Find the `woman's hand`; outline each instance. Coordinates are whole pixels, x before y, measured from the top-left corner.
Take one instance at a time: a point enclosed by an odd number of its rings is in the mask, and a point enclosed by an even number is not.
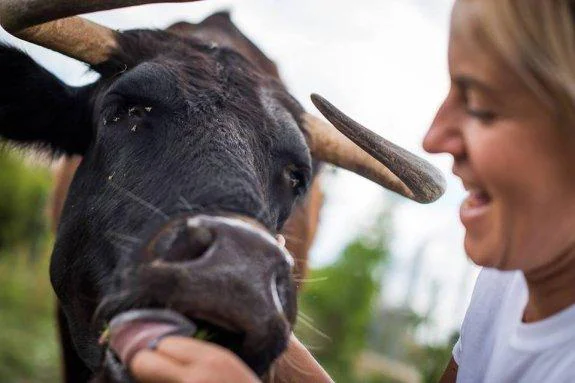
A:
[[[130,364],[130,369],[132,376],[142,383],[195,383],[261,383],[258,378],[235,354],[217,345],[185,337],[170,336],[160,341],[155,350],[143,349],[134,356]],[[292,335],[287,349],[276,362],[273,371],[273,383],[330,383],[334,382],[303,345]]]
[[[155,350],[143,349],[134,356],[130,364],[131,375],[139,382],[144,383],[212,383],[257,383],[261,382],[255,374],[233,353],[219,346],[190,338],[172,336],[164,339],[159,342]]]
[[[333,383],[332,379],[300,341],[292,334],[287,350],[282,354],[275,364],[274,374],[272,382],[277,383]]]

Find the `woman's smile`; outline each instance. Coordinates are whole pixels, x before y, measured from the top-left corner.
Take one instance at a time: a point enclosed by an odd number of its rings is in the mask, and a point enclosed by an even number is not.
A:
[[[469,165],[456,164],[453,169],[453,174],[457,176],[461,179],[464,188],[467,192],[467,196],[462,202],[460,208],[460,219],[466,230],[471,231],[475,228],[479,229],[487,224],[487,220],[492,206],[492,198],[485,187],[472,176],[469,170]]]
[[[483,190],[483,189],[475,187],[467,188],[468,195],[463,201],[460,208],[460,217],[461,221],[467,230],[472,230],[474,224],[479,223],[486,218],[490,210],[491,204],[491,199],[488,193]]]

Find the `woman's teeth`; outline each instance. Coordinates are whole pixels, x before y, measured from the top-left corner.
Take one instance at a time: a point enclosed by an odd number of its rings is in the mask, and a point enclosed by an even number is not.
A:
[[[479,207],[485,205],[489,203],[491,199],[487,192],[481,189],[470,189],[469,194],[464,203],[465,203],[466,207],[472,208]]]

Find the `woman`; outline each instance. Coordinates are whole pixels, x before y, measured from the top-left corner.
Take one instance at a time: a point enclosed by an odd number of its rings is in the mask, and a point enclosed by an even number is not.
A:
[[[451,88],[424,141],[425,150],[434,153],[448,153],[454,157],[453,172],[461,179],[469,195],[461,206],[460,217],[466,229],[465,248],[472,261],[485,267],[480,275],[451,361],[442,380],[446,382],[575,382],[575,0],[457,0],[453,10],[449,50]],[[184,352],[205,345],[188,339],[167,338],[157,352],[145,351],[136,356],[132,364],[132,372],[144,382],[165,381],[170,373],[195,368],[206,372],[205,382],[255,382],[256,378],[230,354],[216,348],[204,349],[202,353]],[[318,375],[299,376],[294,382],[321,382],[329,379],[299,344],[300,361],[311,371],[321,371]],[[155,364],[163,366],[154,373],[149,367]],[[210,368],[210,362],[222,367],[218,369]]]
[[[454,159],[453,173],[460,178],[469,194],[460,209],[460,218],[466,229],[464,244],[468,255],[474,263],[485,267],[479,276],[452,360],[443,381],[480,382],[575,382],[575,0],[458,0],[454,6],[449,47],[449,64],[451,88],[424,140],[424,148],[431,153],[449,153]]]

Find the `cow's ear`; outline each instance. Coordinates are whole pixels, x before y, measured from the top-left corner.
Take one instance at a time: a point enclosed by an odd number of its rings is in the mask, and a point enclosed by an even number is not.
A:
[[[74,88],[65,84],[39,65],[26,54],[15,48],[0,44],[0,141],[6,140],[21,144],[49,149],[54,153],[83,154],[89,145],[91,138],[89,98],[89,87],[81,88]]]

